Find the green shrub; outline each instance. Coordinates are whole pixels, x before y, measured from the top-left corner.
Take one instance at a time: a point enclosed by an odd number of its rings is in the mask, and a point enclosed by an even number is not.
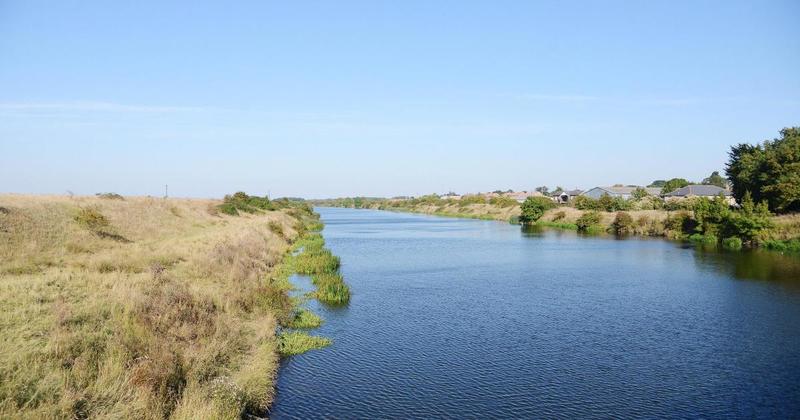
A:
[[[520,217],[518,216],[511,216],[509,219],[509,224],[515,225],[519,225],[520,223]]]
[[[227,195],[224,197],[223,204],[219,205],[219,211],[225,214],[236,216],[240,214],[240,212],[251,213],[255,213],[261,211],[274,210],[277,206],[273,206],[268,197],[264,197],[250,196],[243,192],[237,192],[232,195]],[[289,200],[283,200],[280,205],[290,205]]]
[[[530,224],[535,222],[541,218],[546,211],[557,206],[551,199],[544,197],[529,197],[522,203],[520,221],[524,224]]]
[[[519,204],[516,200],[509,197],[500,196],[498,197],[493,197],[489,200],[489,204],[505,208],[508,207],[513,207],[519,205]]]
[[[601,215],[596,211],[587,211],[582,214],[576,221],[576,225],[579,232],[593,233],[589,231],[597,231],[597,227],[601,220]]]
[[[471,204],[486,204],[486,198],[482,195],[464,195],[459,202],[459,207],[464,207]]]
[[[716,244],[718,243],[718,239],[715,235],[711,234],[704,234],[696,233],[689,236],[689,240],[693,242],[707,245]]]
[[[694,233],[697,224],[687,211],[681,211],[674,214],[668,215],[664,223],[665,229],[671,232],[673,238],[679,237],[688,234]]]
[[[607,194],[603,194],[600,199],[597,200],[596,205],[596,209],[601,210],[608,212],[612,212],[624,210],[629,210],[631,207],[631,203],[623,198],[621,197],[612,197]]]
[[[282,225],[280,223],[273,221],[269,221],[268,226],[269,230],[276,235],[282,237],[284,237],[284,233]]]
[[[597,201],[587,196],[581,195],[575,198],[572,202],[574,207],[579,210],[597,210],[599,207]]]
[[[617,235],[629,235],[635,233],[635,225],[632,217],[629,213],[623,212],[618,212],[616,215],[612,225],[613,232]]]
[[[566,217],[566,212],[562,210],[555,213],[552,218],[551,221],[556,222],[562,220]]]
[[[74,221],[79,225],[93,232],[97,233],[102,231],[110,226],[110,223],[106,217],[95,207],[85,207],[79,209],[77,213],[74,217]]]
[[[98,198],[112,200],[124,200],[123,196],[119,194],[111,192],[106,192],[108,193],[97,193],[96,195]]]
[[[730,212],[726,217],[723,223],[722,230],[725,236],[741,238],[746,243],[753,244],[773,226],[771,214],[765,201],[757,205],[752,201],[749,194],[746,194],[742,201],[741,208],[737,211]]]
[[[730,250],[737,250],[741,249],[743,244],[741,239],[736,237],[731,237],[723,239],[722,244],[723,248]]]
[[[784,252],[800,252],[800,239],[796,239],[786,240],[766,240],[761,244],[764,248],[777,251]]]

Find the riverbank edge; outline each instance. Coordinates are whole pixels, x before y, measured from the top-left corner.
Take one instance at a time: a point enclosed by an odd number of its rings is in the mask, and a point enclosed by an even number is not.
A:
[[[520,212],[518,207],[514,207],[515,211],[509,211],[504,208],[488,204],[475,204],[467,206],[448,205],[444,208],[456,208],[468,211],[439,211],[440,207],[430,206],[408,207],[398,207],[375,204],[369,204],[361,208],[367,209],[429,215],[433,216],[503,222],[514,224],[520,224],[518,218]],[[666,230],[657,230],[647,234],[639,232],[618,235],[613,232],[615,219],[617,212],[599,212],[601,218],[600,223],[590,226],[582,233],[589,236],[607,236],[622,237],[659,238],[674,242],[707,246],[712,245],[711,240],[715,238],[699,234],[688,234]],[[547,210],[539,220],[530,225],[561,230],[579,231],[576,213],[582,214],[586,212],[566,206],[559,206],[552,209]],[[800,238],[790,238],[788,239],[769,239],[757,248],[783,254],[794,255],[800,258]],[[681,213],[681,211],[651,210],[625,211],[634,217],[638,216],[647,218],[647,223],[662,222],[673,214]],[[715,245],[730,251],[737,251],[743,249],[741,243],[727,240]],[[795,217],[794,216],[774,216],[773,219],[779,220],[783,217]],[[560,213],[573,213],[571,218]],[[477,213],[469,213],[469,211],[477,211]]]

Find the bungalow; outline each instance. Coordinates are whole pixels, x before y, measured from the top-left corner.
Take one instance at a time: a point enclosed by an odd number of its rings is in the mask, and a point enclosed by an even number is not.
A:
[[[735,201],[732,196],[731,192],[726,189],[713,185],[688,185],[663,195],[664,199],[667,201],[673,201],[696,197],[713,198],[722,194],[728,204],[735,205]]]
[[[557,203],[562,204],[569,202],[578,196],[582,194],[583,191],[576,189],[574,190],[562,191],[555,193],[551,194],[551,198]]]
[[[599,199],[604,195],[608,195],[612,197],[620,197],[626,200],[632,198],[633,191],[642,187],[630,186],[621,187],[615,186],[610,187],[596,187],[582,193],[581,195],[594,199]],[[648,195],[659,197],[661,192],[661,188],[643,188]]]

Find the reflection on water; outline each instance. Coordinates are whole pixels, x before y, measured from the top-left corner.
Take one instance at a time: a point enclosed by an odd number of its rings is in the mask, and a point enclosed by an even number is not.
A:
[[[342,272],[354,292],[348,308],[327,308],[313,301],[307,304],[326,320],[317,332],[335,340],[331,347],[282,360],[272,418],[549,418],[622,417],[791,418],[800,413],[800,300],[798,259],[766,252],[720,253],[657,239],[582,237],[571,231],[528,229],[502,223],[350,209],[319,209],[326,223],[325,242],[342,260]]]
[[[698,248],[694,258],[700,267],[705,269],[710,268],[717,270],[738,279],[749,280],[762,280],[780,284],[800,291],[800,256],[762,250],[740,251],[729,251]]]

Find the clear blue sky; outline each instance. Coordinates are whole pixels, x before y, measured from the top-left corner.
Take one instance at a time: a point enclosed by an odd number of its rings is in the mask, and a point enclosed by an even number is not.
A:
[[[618,183],[645,184],[656,178],[683,177],[697,180],[723,167],[730,144],[774,138],[781,127],[800,124],[800,3],[796,1],[374,1],[264,2],[60,1],[0,0],[0,192],[92,194],[99,191],[160,195],[166,183],[175,196],[215,197],[238,189],[259,194],[317,197],[361,195],[381,196],[502,189],[530,189],[539,185],[581,187]]]

